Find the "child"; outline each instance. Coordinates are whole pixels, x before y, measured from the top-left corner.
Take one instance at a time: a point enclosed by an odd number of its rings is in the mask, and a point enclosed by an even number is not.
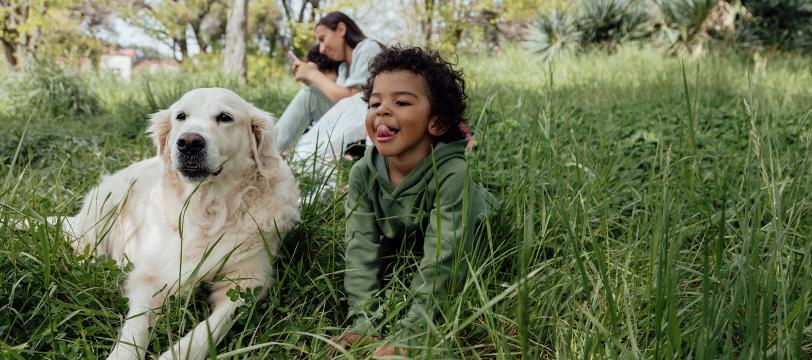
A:
[[[325,75],[329,80],[335,81],[337,77],[338,69],[341,63],[333,60],[319,52],[319,45],[315,44],[309,49],[306,57],[306,61],[313,63],[317,66],[318,71]]]
[[[380,294],[387,270],[391,270],[387,254],[394,255],[402,248],[412,248],[422,258],[411,282],[410,294],[414,296],[406,316],[398,321],[399,340],[413,341],[424,332],[448,292],[460,286],[466,273],[476,226],[496,203],[492,195],[471,180],[465,157],[466,137],[463,130],[466,99],[462,74],[454,69],[435,52],[414,48],[396,47],[382,51],[370,64],[371,75],[363,91],[369,109],[365,119],[365,126],[374,146],[367,149],[364,157],[354,165],[350,173],[347,202],[346,259],[345,287],[350,309],[348,319],[352,324],[348,335],[333,339],[343,348],[360,341],[379,338],[379,323],[383,318]],[[376,350],[375,356],[407,355],[401,344],[382,346]]]

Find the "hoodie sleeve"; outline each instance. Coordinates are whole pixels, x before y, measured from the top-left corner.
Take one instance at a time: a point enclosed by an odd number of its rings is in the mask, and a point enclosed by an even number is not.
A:
[[[449,291],[461,287],[468,269],[467,260],[472,248],[474,222],[469,215],[469,188],[470,184],[465,167],[444,176],[434,176],[435,181],[428,185],[436,188],[435,204],[430,212],[429,225],[425,232],[423,248],[424,254],[411,284],[411,292],[415,297],[406,315],[399,323],[399,329],[403,331],[399,339],[410,341],[428,330],[438,307],[445,301]]]
[[[345,255],[346,269],[344,280],[344,284],[349,306],[348,320],[352,323],[350,331],[370,335],[379,335],[375,326],[376,320],[381,317],[380,300],[376,293],[380,290],[380,284],[378,279],[380,238],[376,223],[375,212],[370,196],[373,176],[367,176],[363,170],[362,162],[358,162],[352,169],[350,174],[348,194],[345,209],[347,217],[345,241],[346,245]]]

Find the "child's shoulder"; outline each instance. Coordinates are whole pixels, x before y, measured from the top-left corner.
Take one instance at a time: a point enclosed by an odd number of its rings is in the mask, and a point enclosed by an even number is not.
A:
[[[349,175],[350,179],[357,178],[363,178],[367,176],[371,171],[367,162],[367,155],[360,158],[354,162],[350,169]]]
[[[465,150],[465,141],[457,141],[455,142],[443,144],[437,148],[433,159],[436,163],[437,169],[444,173],[463,173],[467,171],[468,167]]]

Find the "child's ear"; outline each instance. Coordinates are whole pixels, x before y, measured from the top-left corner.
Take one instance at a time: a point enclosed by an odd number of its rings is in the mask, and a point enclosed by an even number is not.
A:
[[[445,134],[449,130],[447,124],[441,123],[439,119],[434,115],[430,120],[428,130],[429,134],[435,137],[439,137]]]

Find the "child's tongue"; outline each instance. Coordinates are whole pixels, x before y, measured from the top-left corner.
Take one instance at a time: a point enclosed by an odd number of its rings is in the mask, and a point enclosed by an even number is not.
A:
[[[395,133],[390,130],[388,126],[384,125],[380,125],[377,129],[377,134],[376,134],[378,138],[387,138],[391,137],[395,135]]]

